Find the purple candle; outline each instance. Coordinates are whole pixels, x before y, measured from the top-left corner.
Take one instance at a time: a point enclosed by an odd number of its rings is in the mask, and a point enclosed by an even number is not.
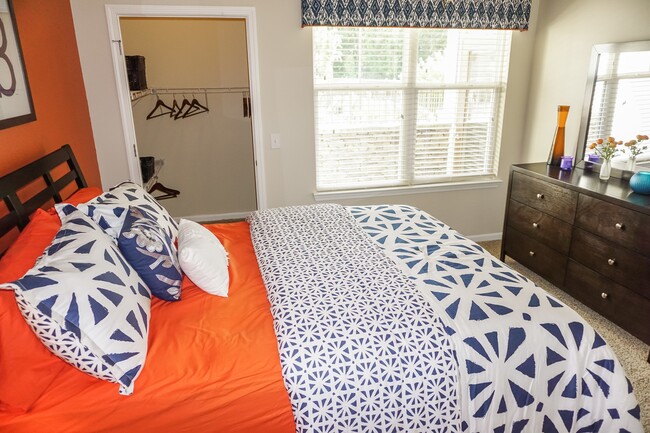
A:
[[[587,160],[591,162],[598,162],[599,158],[599,155],[595,153],[592,153],[587,155]]]
[[[572,169],[573,161],[573,157],[571,156],[563,156],[561,157],[560,168],[562,170],[570,170]]]

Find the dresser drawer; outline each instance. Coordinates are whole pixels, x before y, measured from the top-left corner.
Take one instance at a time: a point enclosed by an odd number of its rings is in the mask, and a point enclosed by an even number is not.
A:
[[[575,227],[570,252],[570,257],[591,269],[609,278],[647,298],[650,299],[650,259],[578,228]]]
[[[572,260],[569,260],[564,289],[574,297],[639,338],[646,343],[650,343],[650,329],[648,325],[650,314],[650,300],[644,298],[620,285],[615,283],[592,270]]]
[[[650,216],[603,201],[580,193],[576,218],[576,225],[613,242],[627,247],[646,256],[650,257]]]
[[[510,228],[508,230],[505,242],[505,253],[522,264],[554,284],[561,287],[564,279],[566,268],[567,256],[561,254],[539,242],[525,235],[514,229]]]
[[[571,240],[571,236],[572,226],[569,224],[542,212],[513,200],[510,199],[508,213],[508,225],[522,233],[554,249],[563,254],[568,254]]]
[[[554,185],[550,183],[535,179],[517,172],[513,172],[511,190],[511,198],[529,206],[542,211],[550,215],[572,224],[574,220],[578,193],[569,189]]]

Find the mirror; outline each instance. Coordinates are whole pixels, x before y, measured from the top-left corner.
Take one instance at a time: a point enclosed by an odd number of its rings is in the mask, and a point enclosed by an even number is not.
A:
[[[650,41],[633,42],[597,45],[593,47],[583,107],[579,136],[578,149],[582,149],[582,160],[578,167],[587,168],[599,165],[599,161],[589,148],[590,144],[601,138],[606,139],[611,136],[620,141],[627,142],[637,136],[650,134]],[[627,178],[633,173],[628,170],[629,150],[622,144],[620,149],[612,159],[612,176]],[[650,171],[650,141],[643,141],[647,148],[637,156],[635,171]]]

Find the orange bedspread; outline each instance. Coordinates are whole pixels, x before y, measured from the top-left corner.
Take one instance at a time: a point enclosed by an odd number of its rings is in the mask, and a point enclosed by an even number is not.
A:
[[[0,413],[0,431],[4,433],[17,432],[153,432],[157,433],[174,432],[294,432],[295,428],[288,396],[284,387],[271,314],[246,223],[207,225],[217,235],[230,254],[230,291],[228,299],[210,295],[195,287],[185,277],[181,302],[169,303],[155,299],[152,303],[148,353],[145,366],[135,385],[135,393],[129,397],[119,396],[117,384],[100,381],[66,365],[47,390],[28,412],[23,414]]]

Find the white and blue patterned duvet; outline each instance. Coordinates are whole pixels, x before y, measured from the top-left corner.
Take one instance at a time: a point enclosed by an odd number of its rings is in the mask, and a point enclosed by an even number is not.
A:
[[[600,336],[573,311],[467,239],[422,211],[406,206],[343,207],[335,205],[318,205],[260,211],[251,217],[251,233],[271,304],[285,383],[290,396],[298,431],[415,432],[642,432],[638,405],[618,360]]]

